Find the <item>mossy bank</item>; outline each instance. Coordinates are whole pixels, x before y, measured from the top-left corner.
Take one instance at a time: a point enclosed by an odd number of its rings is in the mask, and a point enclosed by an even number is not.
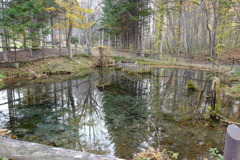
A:
[[[24,65],[19,68],[11,67],[4,68],[0,68],[0,87],[2,88],[5,84],[10,83],[24,79],[31,80],[36,79],[40,79],[43,81],[51,81],[52,77],[55,77],[51,75],[62,75],[57,78],[64,79],[75,76],[73,77],[84,75],[93,72],[93,67],[96,62],[96,58],[94,57],[89,57],[81,56],[79,57],[74,57],[73,59],[69,59],[62,57],[43,60],[38,62],[28,63]]]

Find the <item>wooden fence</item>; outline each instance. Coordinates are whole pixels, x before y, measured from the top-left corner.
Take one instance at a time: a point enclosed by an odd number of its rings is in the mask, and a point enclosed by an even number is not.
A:
[[[31,61],[35,61],[51,57],[61,56],[65,56],[67,55],[67,51],[66,47],[63,47],[59,45],[54,45],[49,46],[44,46],[36,48],[24,48],[26,49],[15,47],[0,47],[0,49],[2,48],[3,49],[2,54],[2,56],[0,51],[0,66],[9,64],[14,63],[23,63]],[[212,64],[212,67],[223,65],[230,65],[231,69],[232,70],[233,70],[235,65],[239,65],[240,63],[240,58],[225,59],[217,58],[212,58],[208,56],[202,56],[198,55],[194,56],[195,55],[189,56],[181,55],[179,56],[175,55],[171,55],[173,59],[174,58],[178,59],[183,59],[187,62],[193,63],[204,62],[202,63],[207,62],[208,64]],[[130,54],[134,56],[140,56],[140,53],[133,53],[135,52],[131,50],[121,49],[116,50],[119,52],[123,52],[127,54]],[[159,60],[161,56],[159,53],[147,53],[146,52],[145,57],[150,57],[150,59],[152,55],[159,55]],[[82,49],[77,47],[73,48],[73,53],[77,53],[78,51]],[[44,50],[50,48],[54,50]]]
[[[48,46],[31,48],[27,48],[9,47],[0,47],[0,49],[4,49],[2,50],[4,51],[0,52],[0,66],[8,66],[14,63],[22,63],[38,61],[44,59],[54,57],[65,56],[69,55],[68,54],[66,47],[61,47],[58,45],[54,45],[56,46]],[[73,49],[73,53],[76,54],[81,50],[81,48],[75,47]]]

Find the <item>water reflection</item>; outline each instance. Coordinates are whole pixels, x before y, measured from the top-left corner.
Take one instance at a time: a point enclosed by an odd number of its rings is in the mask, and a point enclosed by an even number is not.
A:
[[[56,146],[72,149],[113,156],[122,158],[131,159],[134,154],[150,147],[159,147],[168,149],[180,153],[180,159],[200,159],[207,158],[209,148],[213,147],[217,147],[221,150],[223,146],[225,134],[225,126],[214,124],[200,119],[208,112],[207,109],[211,102],[211,92],[210,90],[212,73],[207,72],[181,69],[164,69],[158,68],[150,75],[139,76],[128,75],[119,71],[99,70],[98,73],[90,75],[84,78],[75,79],[63,82],[58,82],[51,84],[36,84],[28,86],[12,88],[0,91],[0,127],[10,129],[22,140],[31,141]],[[225,104],[225,116],[233,118],[239,118],[239,102],[233,99],[227,98]],[[189,92],[187,85],[190,80],[199,86],[200,92]]]

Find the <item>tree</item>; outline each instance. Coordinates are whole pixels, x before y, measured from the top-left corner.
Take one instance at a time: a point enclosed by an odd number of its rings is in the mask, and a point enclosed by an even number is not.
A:
[[[166,8],[165,4],[163,0],[156,0],[155,5],[157,10],[156,11],[156,27],[157,33],[156,37],[157,39],[156,43],[157,51],[160,53],[158,54],[162,54],[163,37],[164,21],[165,8]]]
[[[102,0],[94,0],[96,1],[88,0],[81,0],[80,3],[86,8],[90,8],[94,10],[95,11],[91,14],[85,14],[86,20],[88,22],[91,24],[88,28],[85,28],[81,30],[85,36],[85,39],[87,47],[87,51],[89,55],[92,55],[92,48],[94,44],[94,32],[96,35],[96,33],[98,29],[98,23],[96,23],[100,20],[101,16],[101,8]]]
[[[68,28],[67,38],[66,43],[68,51],[69,56],[70,60],[73,56],[71,46],[71,40],[73,28],[86,28],[90,27],[93,23],[88,23],[88,21],[86,19],[85,14],[89,14],[93,13],[93,10],[91,9],[81,7],[79,2],[75,0],[58,0],[54,1],[60,6],[63,8],[61,9],[57,9],[62,13],[61,16],[66,18],[62,20],[55,24],[55,26],[64,29]]]
[[[145,34],[144,26],[147,20],[147,18],[151,13],[151,9],[149,6],[149,0],[145,1],[141,0],[130,0],[126,1],[120,0],[104,0],[103,3],[104,4],[103,9],[103,17],[101,23],[102,27],[106,29],[110,35],[111,34],[120,35],[122,43],[124,48],[128,48],[132,49],[136,52],[137,52],[145,47],[142,46],[142,40],[144,40],[144,32]]]
[[[51,21],[50,22],[50,27],[47,28],[51,29],[51,41],[52,47],[53,49],[56,42],[56,38],[55,35],[56,31],[54,29],[54,19],[58,17],[59,13],[56,8],[60,7],[55,3],[55,0],[43,0],[44,2],[44,11],[45,9],[44,16]]]
[[[5,48],[9,46],[9,44],[7,40],[7,32],[6,28],[0,26],[0,28],[1,32],[0,32],[3,50],[3,60],[5,61],[9,60],[8,59],[6,52],[6,51],[9,49]],[[0,7],[1,9],[0,14],[0,18],[2,21],[5,17],[1,12],[5,11],[4,10],[7,6],[5,1],[3,0],[1,0]]]
[[[22,37],[23,37],[23,46],[26,47],[27,45],[27,40],[31,40],[31,46],[34,47],[39,47],[40,45],[40,31],[44,31],[46,26],[45,19],[43,15],[44,11],[43,6],[44,8],[44,4],[43,1],[35,0],[30,0],[32,1],[27,0],[21,1],[23,0],[13,0],[9,3],[9,7],[1,11],[1,14],[5,17],[1,20],[0,25],[2,27],[9,30],[11,34],[16,34]]]

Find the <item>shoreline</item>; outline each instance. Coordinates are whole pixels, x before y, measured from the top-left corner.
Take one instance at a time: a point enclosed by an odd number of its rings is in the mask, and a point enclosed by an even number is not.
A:
[[[72,78],[89,74],[96,70],[96,64],[99,58],[95,56],[87,56],[83,54],[78,56],[73,58],[74,59],[69,59],[65,57],[55,57],[42,60],[35,62],[27,63],[23,66],[18,68],[12,67],[0,67],[0,89],[3,89],[5,85],[7,85],[21,81],[36,81],[40,83],[45,83],[49,82],[54,81],[56,76],[58,76],[58,80],[66,80]],[[129,60],[138,62],[137,64],[151,68],[161,68],[182,69],[201,70],[209,72],[217,72],[228,76],[228,81],[232,83],[231,79],[239,79],[232,74],[230,74],[228,69],[224,67],[211,68],[209,64],[199,64],[181,63],[183,62],[175,63],[167,62],[162,60],[146,58],[144,57],[134,57],[127,55],[125,56],[110,56],[114,59],[115,63],[119,61]],[[240,96],[235,94],[229,93],[228,95],[232,97],[238,97]],[[238,82],[234,82],[235,84],[239,84],[239,80]],[[140,73],[134,73],[137,74],[142,74]]]

